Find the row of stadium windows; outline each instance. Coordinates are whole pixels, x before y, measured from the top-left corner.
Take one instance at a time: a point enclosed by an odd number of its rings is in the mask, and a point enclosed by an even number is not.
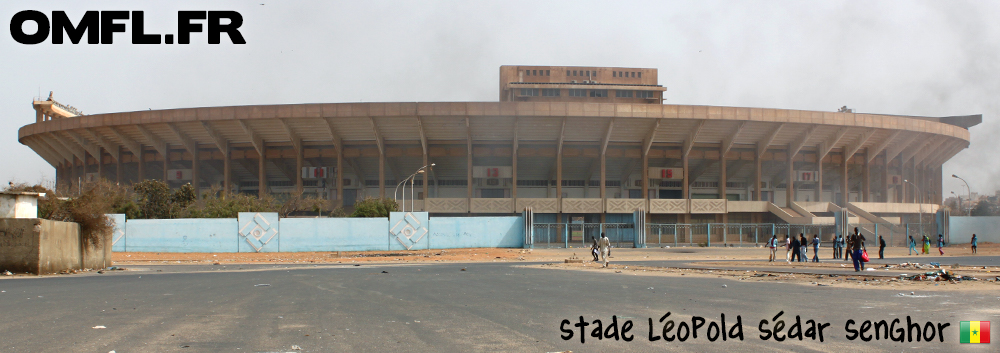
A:
[[[520,88],[520,96],[535,97],[539,96],[546,97],[561,97],[561,89],[547,89],[525,88]],[[568,97],[587,97],[589,92],[589,97],[597,97],[599,98],[608,97],[608,90],[567,89]],[[621,98],[655,98],[655,91],[649,91],[615,90],[616,97]]]
[[[583,70],[567,70],[566,76],[581,76],[593,78],[593,77],[597,77],[597,71]],[[641,78],[641,72],[634,72],[612,71],[613,77],[630,78]],[[551,70],[524,70],[525,76],[551,76]]]

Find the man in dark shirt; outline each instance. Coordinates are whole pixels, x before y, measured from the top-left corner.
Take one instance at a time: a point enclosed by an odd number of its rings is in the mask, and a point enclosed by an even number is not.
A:
[[[879,239],[879,257],[880,259],[884,259],[884,248],[886,247],[886,243],[883,237],[880,234]]]
[[[800,250],[801,244],[798,238],[793,236],[791,238],[791,245],[792,251],[791,258],[790,262],[796,262],[797,257],[801,262],[801,255]]]
[[[854,266],[856,272],[863,271],[864,269],[864,263],[861,257],[862,253],[865,248],[863,244],[865,240],[864,236],[860,234],[857,227],[854,227],[854,233],[850,237],[852,256]]]

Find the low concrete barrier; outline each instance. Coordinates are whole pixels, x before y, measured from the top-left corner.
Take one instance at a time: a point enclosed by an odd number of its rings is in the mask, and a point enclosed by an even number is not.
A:
[[[91,268],[103,268],[111,264],[111,234],[106,234],[90,240],[81,237],[78,223],[54,221],[34,218],[17,219],[5,218],[0,220],[0,270],[38,274],[56,273],[65,270]]]

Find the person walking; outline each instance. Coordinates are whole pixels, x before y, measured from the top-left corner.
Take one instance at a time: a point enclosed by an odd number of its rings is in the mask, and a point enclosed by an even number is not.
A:
[[[799,262],[807,262],[808,260],[808,242],[803,233],[800,233],[799,239],[800,243],[800,253]]]
[[[813,262],[819,262],[819,258],[818,258],[820,243],[821,242],[818,236],[819,235],[814,234],[814,237],[812,241],[814,255],[813,256]]]
[[[862,252],[866,250],[864,244],[865,238],[859,233],[858,228],[855,227],[854,232],[850,237],[850,242],[852,245],[852,257],[856,273],[864,270],[864,262],[862,259]]]
[[[593,260],[595,263],[599,261],[599,242],[598,240],[595,236],[593,239],[592,237],[591,253],[593,257]]]
[[[797,258],[801,262],[801,243],[797,237],[791,235],[791,258],[790,262],[796,262]]]
[[[945,243],[943,239],[943,235],[939,234],[937,241],[937,244],[940,255],[942,256],[944,255],[943,248],[945,245]]]
[[[922,253],[925,254],[929,254],[930,242],[929,238],[925,233],[922,238]]]
[[[908,238],[908,248],[909,255],[913,255],[915,253],[919,254],[915,247],[916,246],[916,242],[912,235],[911,234]]]
[[[605,233],[601,232],[601,238],[599,242],[600,253],[602,258],[603,263],[603,267],[607,267],[609,262],[610,250],[611,245],[610,240],[606,237]]]
[[[879,259],[884,259],[884,250],[886,246],[886,243],[883,237],[880,234],[879,239]]]
[[[833,255],[833,259],[838,259],[838,255],[839,241],[839,236],[835,236],[832,242]]]
[[[772,235],[772,237],[768,242],[768,246],[770,251],[769,262],[774,262],[775,258],[776,258],[777,240],[776,235]]]
[[[972,235],[971,244],[972,254],[976,254],[977,252],[977,235],[975,234]]]
[[[792,251],[791,240],[788,234],[785,238],[786,254],[786,262],[789,263],[791,262],[791,249]]]
[[[845,249],[845,253],[844,260],[848,262],[848,259],[853,259],[853,244],[851,235],[850,234],[845,237],[846,246]]]

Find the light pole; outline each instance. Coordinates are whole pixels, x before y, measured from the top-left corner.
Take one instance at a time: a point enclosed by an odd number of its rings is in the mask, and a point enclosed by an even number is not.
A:
[[[969,205],[967,215],[971,216],[972,201],[971,196],[971,189],[968,184],[966,180],[954,174],[952,176],[953,178],[957,178],[964,182],[968,191],[969,197]]]
[[[402,194],[402,202],[400,205],[402,209],[401,211],[405,211],[405,184],[407,181],[411,181],[411,213],[413,209],[413,199],[412,201],[413,193],[412,179],[418,174],[424,173],[428,167],[432,167],[436,165],[435,163],[431,163],[420,168],[415,172],[409,176],[398,183],[396,188],[394,191],[394,200],[398,201],[397,196],[401,185],[403,187]]]
[[[923,213],[923,196],[922,192],[918,186],[912,182],[908,181],[909,180],[904,179],[904,182],[910,184],[916,189],[918,194],[921,195],[921,198],[919,206],[920,207],[919,212],[919,218],[920,226],[919,230],[922,237],[924,235],[923,226],[923,218],[922,220]],[[916,198],[916,193],[915,196],[915,201],[917,201]]]

